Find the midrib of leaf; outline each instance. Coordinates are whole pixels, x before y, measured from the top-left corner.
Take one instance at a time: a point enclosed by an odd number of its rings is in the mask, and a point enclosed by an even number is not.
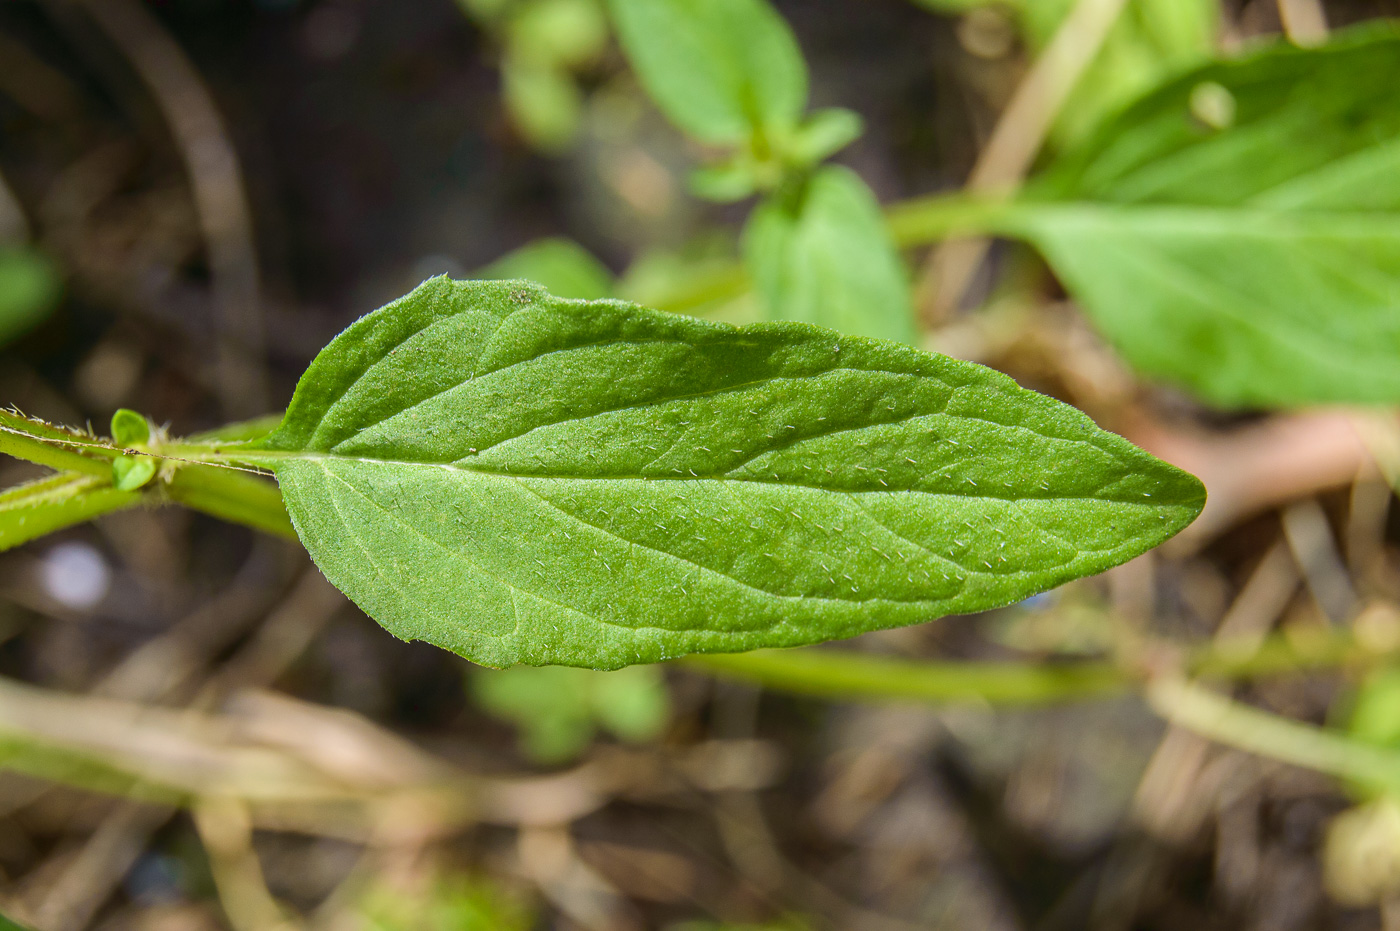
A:
[[[1325,203],[1328,194],[1338,191],[1356,191],[1359,184],[1371,179],[1388,182],[1400,190],[1394,179],[1400,171],[1400,138],[1354,152],[1317,167],[1311,171],[1253,194],[1247,202],[1251,206],[1265,209],[1306,211],[1315,215],[1318,203]],[[1388,203],[1358,207],[1352,212],[1374,217],[1382,216],[1382,211],[1396,209],[1395,197]]]
[[[458,461],[446,462],[351,456],[334,452],[273,451],[231,452],[232,459],[271,468],[288,461],[356,463],[407,469],[433,469],[512,481],[604,482],[619,481],[691,483],[713,482],[801,488],[824,493],[849,495],[913,495],[948,498],[956,500],[1025,501],[1099,501],[1130,505],[1147,504],[1130,497],[1099,493],[1088,493],[1080,495],[1048,495],[1028,494],[1000,495],[986,492],[960,493],[900,488],[878,489],[850,489],[786,479],[770,480],[749,476],[706,474],[672,476],[634,473],[564,474],[514,472],[468,466]],[[1062,439],[1049,434],[1034,434],[1048,439]],[[805,439],[820,439],[834,434],[823,434]],[[967,418],[999,426],[995,421]],[[1096,452],[1112,452],[1090,444]],[[894,425],[905,421],[895,421],[875,426]],[[765,454],[776,450],[764,449],[759,452]]]

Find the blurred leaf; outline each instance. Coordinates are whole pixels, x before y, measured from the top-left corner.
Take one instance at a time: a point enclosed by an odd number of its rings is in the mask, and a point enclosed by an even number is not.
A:
[[[768,306],[769,318],[820,324],[849,334],[912,342],[915,334],[906,273],[884,223],[877,201],[858,176],[844,167],[828,166],[819,171],[794,193],[782,192],[759,205],[748,222],[743,241],[746,264]]]
[[[705,921],[683,922],[666,926],[665,931],[809,931],[811,925],[794,915],[775,921],[756,924],[739,924]]]
[[[132,491],[115,489],[110,482],[100,477],[72,472],[64,472],[0,492],[0,552],[49,533],[93,519],[104,514],[134,506],[140,502],[142,496]]]
[[[26,249],[0,248],[0,346],[8,343],[46,318],[56,303],[61,291],[61,283],[56,270],[49,261],[37,253]]]
[[[508,41],[512,54],[543,64],[564,68],[578,67],[596,60],[607,49],[608,31],[607,19],[599,0],[535,0],[520,5],[519,12],[511,17],[508,27]]]
[[[560,153],[573,142],[582,118],[582,96],[571,71],[597,61],[607,49],[608,25],[600,0],[458,0],[464,11],[497,39],[502,48],[501,64],[504,104],[514,126],[532,146],[547,153]]]
[[[530,143],[543,151],[557,153],[568,147],[575,137],[580,123],[582,110],[581,95],[571,75],[560,67],[507,52],[501,65],[505,104],[515,126]]]
[[[1083,141],[1106,117],[1163,80],[1210,58],[1215,44],[1215,35],[1221,15],[1218,0],[1130,0],[1100,49],[1060,111],[1051,135],[1052,143],[1060,149]],[[1040,0],[1023,0],[1024,7],[1042,9],[1053,4]]]
[[[1400,801],[1392,797],[1382,797],[1341,813],[1334,818],[1328,830],[1322,856],[1324,884],[1329,894],[1339,902],[1355,907],[1381,904],[1392,899],[1400,887]]]
[[[807,103],[807,74],[800,50],[787,24],[765,0],[607,0],[623,48],[643,87],[666,115],[685,132],[707,143],[736,145],[759,140],[756,151],[766,148],[768,140],[794,129]]]
[[[437,879],[428,889],[398,890],[382,882],[372,885],[361,897],[354,909],[359,923],[350,925],[357,931],[529,931],[535,924],[529,910],[504,890],[489,881],[457,877]]]
[[[863,133],[863,120],[853,111],[837,108],[815,111],[798,129],[787,145],[785,155],[795,163],[804,166],[815,165],[854,142]]]
[[[501,18],[517,0],[457,0],[459,7],[470,17],[480,22],[488,23]]]
[[[4,915],[0,913],[0,931],[29,931],[29,929],[13,921]]]
[[[1080,142],[1108,115],[1143,92],[1176,73],[1211,56],[1221,15],[1219,0],[1128,0],[1093,61],[1089,64],[1057,116],[1051,131],[1051,142],[1057,149]],[[1037,54],[1049,43],[1073,8],[1077,0],[915,0],[921,5],[943,15],[961,14],[982,7],[999,7],[1013,15],[1032,54]]]
[[[274,471],[299,536],[324,574],[381,624],[401,637],[428,640],[484,665],[553,664],[613,668],[683,655],[811,643],[1005,604],[1139,555],[1192,521],[1204,503],[1201,483],[1095,426],[1079,411],[1018,386],[996,371],[899,345],[791,323],[734,328],[610,301],[566,301],[519,282],[456,282],[439,277],[349,327],[322,350],[302,377],[280,428],[236,457]]]
[[[951,14],[964,12],[976,8],[994,4],[1009,5],[1008,0],[912,0],[918,5],[939,13]]]
[[[496,671],[474,670],[470,680],[479,701],[488,712],[510,721],[520,729],[523,747],[531,758],[542,763],[561,763],[576,757],[591,741],[598,726],[628,742],[646,742],[662,733],[669,715],[669,700],[663,676],[655,666],[633,666],[609,673],[566,667],[517,667]]]
[[[561,238],[545,238],[530,243],[510,253],[477,272],[477,277],[488,279],[524,279],[535,282],[557,296],[576,299],[600,299],[612,295],[614,281],[612,273],[584,248],[572,240]]]
[[[755,175],[753,162],[749,159],[735,159],[725,162],[706,166],[692,172],[689,178],[690,191],[700,198],[722,203],[735,202],[752,196],[760,189]]]
[[[1374,671],[1362,681],[1351,698],[1347,729],[1351,736],[1365,743],[1383,747],[1400,748],[1400,669],[1388,668]],[[1353,781],[1351,789],[1361,797],[1368,798],[1387,793],[1393,786]]]
[[[705,242],[692,243],[680,251],[654,251],[642,255],[629,266],[617,287],[619,297],[650,307],[738,324],[755,322],[759,319],[749,279],[742,266],[733,256],[734,244],[726,240],[720,248],[713,249]]]
[[[1001,231],[1028,238],[1040,248],[1070,292],[1129,361],[1145,373],[1182,383],[1209,401],[1226,406],[1273,406],[1331,402],[1396,402],[1400,396],[1400,131],[1400,33],[1391,27],[1339,34],[1331,45],[1307,51],[1280,44],[1233,62],[1209,65],[1170,83],[1114,119],[1086,146],[1056,163],[1004,222]],[[1234,121],[1225,129],[1213,128],[1223,113]],[[1221,93],[1233,98],[1233,107],[1221,107]],[[1210,114],[1195,112],[1212,99]]]

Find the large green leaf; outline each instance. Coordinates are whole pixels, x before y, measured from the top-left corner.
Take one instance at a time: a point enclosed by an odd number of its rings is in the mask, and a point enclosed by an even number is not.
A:
[[[1210,65],[1168,85],[1109,122],[1089,145],[1052,168],[1004,224],[1005,231],[1030,239],[1042,250],[1066,286],[1126,357],[1144,372],[1179,382],[1217,404],[1270,406],[1327,402],[1396,402],[1400,397],[1400,148],[1400,32],[1391,27],[1343,36],[1324,49],[1274,47],[1234,62]]]
[[[755,136],[781,135],[794,129],[805,107],[807,95],[807,69],[789,27],[765,0],[607,0],[621,44],[642,85],[664,113],[681,129],[704,142],[719,144],[745,144]]]
[[[323,350],[302,378],[280,429],[237,456],[274,469],[298,534],[328,578],[393,633],[426,640],[488,665],[543,662],[611,668],[695,652],[803,644],[1000,605],[1129,559],[1174,534],[1199,512],[1204,494],[1199,482],[1094,426],[1084,415],[977,365],[801,324],[775,323],[739,328],[646,310],[620,301],[563,301],[523,282],[452,282],[440,277],[351,326]]]
[[[745,261],[765,300],[770,318],[814,323],[856,335],[912,342],[915,334],[907,278],[875,198],[858,176],[843,167],[829,166],[818,171],[798,191],[774,196],[755,209],[744,234]]]

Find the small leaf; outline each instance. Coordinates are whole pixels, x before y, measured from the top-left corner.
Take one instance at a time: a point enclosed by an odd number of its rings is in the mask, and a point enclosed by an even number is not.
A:
[[[1160,89],[1113,120],[1085,148],[1054,165],[1002,228],[1030,240],[1043,252],[1067,288],[1126,358],[1142,371],[1183,384],[1207,400],[1225,406],[1280,406],[1328,402],[1395,403],[1400,397],[1400,133],[1400,32],[1391,26],[1339,35],[1331,46],[1306,50],[1280,45],[1236,61],[1205,66]],[[1219,100],[1224,90],[1234,103],[1224,129],[1199,113],[1204,90]]]
[[[55,531],[87,521],[99,516],[136,505],[141,499],[139,494],[114,488],[105,480],[95,476],[73,472],[64,472],[0,492],[0,552]]]
[[[720,203],[736,202],[753,196],[760,188],[754,169],[758,166],[750,159],[736,159],[726,162],[705,166],[692,172],[689,177],[689,189],[698,197]]]
[[[513,54],[544,64],[562,68],[579,67],[598,59],[607,49],[608,31],[607,21],[599,0],[535,0],[524,5],[509,19],[507,39]]]
[[[863,133],[863,122],[858,114],[846,109],[833,108],[815,111],[786,144],[784,155],[794,163],[804,166],[815,165],[854,142]]]
[[[122,447],[143,446],[150,442],[150,429],[148,420],[138,412],[123,408],[115,412],[111,421],[111,435],[115,443]]]
[[[613,274],[587,250],[572,240],[561,238],[546,238],[532,242],[509,253],[477,272],[478,277],[490,279],[527,279],[562,297],[581,299],[595,299],[609,296],[614,288]]]
[[[134,491],[146,485],[155,475],[157,468],[157,460],[148,456],[121,456],[112,460],[112,486],[121,491]]]
[[[383,875],[372,877],[366,887],[359,891],[350,909],[360,921],[349,922],[347,926],[365,931],[529,931],[538,925],[530,909],[506,888],[487,880],[458,876],[435,876],[424,882],[421,870],[414,873],[406,888]]]
[[[1137,556],[1190,523],[1204,503],[1201,483],[1094,426],[1084,415],[985,368],[887,342],[845,337],[821,328],[787,322],[736,328],[608,301],[559,300],[523,282],[452,282],[439,277],[353,325],[324,349],[301,379],[281,428],[238,455],[275,471],[297,534],[327,577],[397,636],[430,641],[485,665],[558,663],[608,669],[682,655],[810,643],[1002,605]]]
[[[789,27],[766,0],[608,0],[620,42],[643,87],[669,119],[684,131],[704,142],[737,145],[786,133],[796,126],[808,99],[806,66]]]
[[[660,735],[669,716],[669,700],[662,675],[656,668],[642,666],[607,672],[561,667],[532,668],[520,667],[505,670],[473,672],[471,679],[477,698],[488,712],[513,722],[520,729],[525,749],[532,759],[541,763],[561,763],[575,758],[592,739],[598,726],[629,742],[643,742]]]
[[[558,153],[567,148],[576,135],[582,112],[581,95],[571,75],[562,68],[549,63],[541,63],[526,57],[507,54],[502,63],[502,72],[504,99],[513,123],[529,143],[545,152]]]
[[[765,201],[754,212],[744,233],[745,261],[767,305],[770,319],[802,321],[827,326],[849,334],[913,342],[914,328],[907,278],[873,194],[854,173],[840,166],[823,167],[793,196],[782,193]]]

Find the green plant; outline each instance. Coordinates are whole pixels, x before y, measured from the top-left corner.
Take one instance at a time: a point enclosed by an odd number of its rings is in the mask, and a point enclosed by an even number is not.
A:
[[[61,287],[56,271],[48,260],[32,250],[0,247],[0,345],[7,343],[39,323],[46,317],[58,299]]]
[[[479,703],[491,713],[511,721],[520,729],[522,747],[531,758],[545,764],[562,763],[577,757],[600,728],[628,742],[644,742],[658,736],[665,727],[669,713],[669,699],[663,679],[655,666],[634,666],[609,672],[563,667],[519,667],[473,674],[469,679]]]
[[[1138,555],[1190,523],[1205,500],[1199,482],[1096,427],[1079,413],[979,366],[796,323],[734,329],[613,302],[565,302],[523,282],[478,283],[434,279],[337,336],[308,369],[280,426],[260,438],[171,440],[140,428],[141,418],[119,411],[110,441],[77,435],[5,414],[0,449],[69,471],[112,478],[57,500],[51,486],[27,486],[14,505],[13,541],[50,513],[49,524],[133,503],[168,498],[248,522],[218,466],[265,468],[275,473],[293,525],[323,573],[401,638],[428,640],[483,664],[558,663],[608,669],[695,652],[798,645],[1005,604]],[[279,527],[280,513],[270,511],[251,522]]]
[[[117,411],[108,438],[0,413],[0,450],[57,472],[0,494],[0,550],[120,508],[175,503],[302,541],[326,576],[396,636],[430,641],[483,665],[548,664],[609,669],[687,656],[690,665],[798,693],[845,698],[1036,703],[1140,690],[1165,719],[1222,741],[1345,778],[1374,801],[1350,822],[1358,834],[1395,832],[1395,654],[1336,630],[1315,638],[1267,637],[1245,657],[1218,646],[1167,658],[1136,649],[1129,633],[1091,662],[934,663],[837,651],[769,651],[1006,605],[1139,556],[1189,524],[1205,503],[1201,484],[1061,404],[987,368],[923,351],[900,250],[971,234],[1028,243],[1127,363],[1218,408],[1269,409],[1338,401],[1393,405],[1400,397],[1400,111],[1400,34],[1391,22],[1340,33],[1319,49],[1273,43],[1203,64],[1211,4],[1127,3],[1072,99],[1075,119],[1055,122],[1048,154],[1020,189],[937,195],[882,207],[855,171],[825,161],[859,136],[860,119],[844,109],[808,113],[807,67],[789,27],[764,0],[608,0],[612,26],[642,88],[701,153],[693,191],[715,201],[755,200],[731,257],[706,248],[651,256],[617,276],[574,242],[533,242],[481,270],[482,281],[431,280],[336,336],[305,372],[285,415],[178,440],[133,411]],[[525,670],[475,677],[480,703],[520,725],[528,753],[555,762],[578,752],[598,724],[624,738],[657,734],[666,716],[655,671]],[[1291,722],[1226,699],[1182,678],[1239,679],[1345,666],[1373,667],[1348,730]],[[541,3],[471,8],[508,32],[507,70],[541,68],[576,118],[570,54],[544,65],[528,56],[530,30],[585,7]],[[640,294],[669,310],[700,311],[753,296],[764,321],[743,327],[668,314],[612,298]],[[1067,5],[1013,5],[1030,45],[1049,46]],[[1094,78],[1122,67],[1137,75],[1128,82]],[[539,140],[563,141],[543,116]]]

